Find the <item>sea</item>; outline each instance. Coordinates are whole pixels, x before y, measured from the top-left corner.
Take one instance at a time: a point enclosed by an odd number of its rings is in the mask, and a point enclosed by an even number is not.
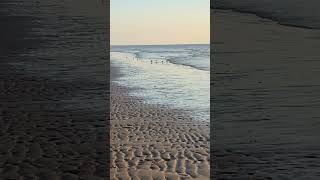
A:
[[[111,66],[119,67],[122,76],[113,80],[114,82],[132,89],[131,95],[142,98],[147,103],[168,106],[177,109],[181,109],[190,114],[195,120],[204,121],[210,121],[210,44],[202,44],[200,45],[142,45],[120,46],[112,46],[110,55],[111,59]]]
[[[320,13],[319,9],[320,1],[318,0],[236,0],[211,0],[211,7],[218,9],[231,9],[236,11],[256,14],[258,16],[265,18],[271,19],[285,25],[295,26],[307,28],[320,29]]]

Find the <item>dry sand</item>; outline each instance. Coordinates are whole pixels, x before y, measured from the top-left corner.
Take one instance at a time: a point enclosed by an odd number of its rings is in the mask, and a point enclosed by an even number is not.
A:
[[[134,97],[128,95],[128,89],[113,83],[111,89],[111,179],[193,179],[209,179],[210,173],[210,157],[209,146],[210,142],[209,131],[209,122],[196,122],[182,111],[172,109],[162,106],[145,104],[141,99]],[[113,71],[114,71],[115,67],[111,67]]]

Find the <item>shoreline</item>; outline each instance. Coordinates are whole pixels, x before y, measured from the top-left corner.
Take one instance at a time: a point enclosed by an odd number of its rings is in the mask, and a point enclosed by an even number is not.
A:
[[[139,177],[165,179],[176,179],[180,178],[201,179],[210,179],[209,140],[209,122],[198,123],[194,121],[192,117],[185,115],[181,110],[166,108],[163,106],[152,105],[144,103],[142,99],[128,95],[130,89],[116,84],[112,80],[122,74],[117,69],[117,67],[111,66],[111,150],[112,157],[111,166],[111,178],[130,178]]]
[[[173,109],[179,109],[187,114],[194,117],[195,121],[209,121],[209,77],[210,73],[207,68],[204,70],[200,67],[207,67],[208,62],[204,65],[200,63],[197,64],[197,58],[192,58],[187,61],[175,61],[175,58],[167,58],[164,60],[157,60],[155,64],[150,66],[150,59],[141,57],[138,52],[131,52],[125,53],[124,50],[118,49],[119,52],[113,51],[110,53],[113,55],[112,60],[112,66],[116,66],[122,71],[132,75],[126,75],[113,81],[121,86],[126,86],[130,92],[130,95],[139,97],[149,104],[152,105],[162,106],[166,108],[168,106]],[[131,57],[139,57],[141,61],[124,61],[118,60],[123,57],[126,58],[126,56]],[[208,60],[208,51],[206,51],[206,57],[200,60]],[[209,46],[201,46],[202,49],[208,50]],[[170,52],[171,47],[166,47]],[[143,52],[144,48],[138,50]],[[197,90],[201,88],[201,92]]]

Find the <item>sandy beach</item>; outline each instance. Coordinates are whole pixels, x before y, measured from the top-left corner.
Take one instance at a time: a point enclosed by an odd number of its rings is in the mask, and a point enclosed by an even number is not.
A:
[[[205,179],[209,179],[210,173],[210,154],[209,146],[210,142],[209,131],[209,122],[204,122],[201,123],[197,122],[181,110],[173,109],[164,106],[147,104],[141,99],[128,95],[129,89],[114,83],[111,87],[111,179]],[[115,78],[121,74],[116,67],[111,67],[111,80]]]
[[[1,28],[0,55],[0,102],[0,180],[14,179],[47,180],[108,179],[108,145],[107,112],[108,67],[106,47],[107,38],[106,29],[106,15],[99,10],[99,3],[84,0],[76,1],[5,1],[0,1]]]
[[[276,22],[258,17],[253,14],[247,14],[235,12],[228,10],[212,10],[212,27],[214,39],[211,48],[213,67],[212,79],[213,125],[211,131],[215,138],[213,146],[215,170],[218,179],[319,179],[320,147],[317,141],[319,134],[319,110],[320,84],[318,80],[320,63],[319,58],[320,34],[319,30],[307,29],[281,25]]]

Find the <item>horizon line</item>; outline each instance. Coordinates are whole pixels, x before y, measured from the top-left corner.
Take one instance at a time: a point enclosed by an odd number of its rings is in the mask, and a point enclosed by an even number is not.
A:
[[[180,43],[176,44],[112,44],[114,45],[110,44],[110,46],[149,46],[164,45],[209,45],[212,43]]]

